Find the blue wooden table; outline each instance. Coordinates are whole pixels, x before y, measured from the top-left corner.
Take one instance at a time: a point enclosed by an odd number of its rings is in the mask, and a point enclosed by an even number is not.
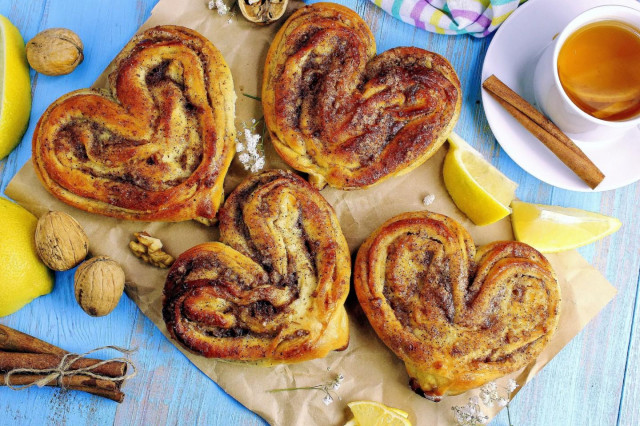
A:
[[[381,51],[400,45],[414,45],[440,53],[449,59],[459,74],[464,92],[464,105],[456,130],[506,174],[520,184],[516,195],[524,201],[581,208],[621,218],[624,226],[615,235],[580,250],[581,254],[607,277],[618,290],[618,296],[511,402],[511,418],[514,425],[640,425],[640,334],[638,330],[640,251],[640,183],[604,193],[577,193],[554,188],[528,175],[503,152],[491,134],[480,102],[480,70],[490,40],[435,35],[400,22],[385,14],[366,0],[342,0],[344,4],[359,12],[371,26]],[[33,388],[19,392],[0,387],[0,424],[143,424],[174,423],[218,425],[257,425],[265,422],[237,403],[189,362],[141,313],[134,303],[124,296],[114,313],[102,318],[90,318],[78,307],[73,296],[72,273],[57,273],[54,293],[38,299],[15,314],[0,319],[1,323],[42,338],[70,351],[79,352],[106,345],[139,348],[133,357],[140,373],[124,387],[126,398],[122,405],[82,393]],[[26,41],[42,30],[51,27],[67,27],[78,33],[85,45],[85,60],[72,74],[58,78],[31,73],[33,102],[29,128],[22,142],[1,165],[0,189],[3,193],[10,180],[31,155],[31,139],[36,122],[47,106],[58,97],[72,90],[89,86],[150,14],[157,0],[0,0],[0,14],[7,16],[18,28]],[[493,422],[498,425],[508,424],[505,410]],[[202,3],[202,14],[208,14],[205,0],[193,0]]]

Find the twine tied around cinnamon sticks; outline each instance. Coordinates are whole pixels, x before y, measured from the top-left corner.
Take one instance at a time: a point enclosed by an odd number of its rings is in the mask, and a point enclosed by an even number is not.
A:
[[[113,349],[125,354],[129,354],[133,351],[113,346],[107,346],[95,349],[84,354],[74,354],[29,335],[0,324],[0,386],[7,386],[15,390],[24,389],[34,385],[40,386],[58,386],[65,389],[82,391],[113,400],[120,403],[124,400],[124,393],[120,390],[124,381],[136,375],[136,367],[132,362],[124,358],[118,358],[104,361],[83,356],[104,349]],[[132,372],[126,375],[128,366],[132,366]]]
[[[22,390],[34,386],[43,387],[55,381],[61,389],[66,389],[63,378],[67,376],[82,375],[91,377],[95,379],[110,381],[115,383],[127,380],[134,377],[137,373],[136,368],[134,363],[128,359],[123,357],[114,358],[76,369],[72,368],[72,365],[92,353],[107,349],[111,349],[127,355],[136,351],[109,345],[91,350],[81,354],[68,353],[62,356],[59,363],[56,367],[47,369],[23,368],[16,368],[7,372],[4,377],[5,385],[13,390]],[[132,371],[128,374],[126,371],[122,374],[113,377],[108,375],[95,373],[92,371],[113,362],[121,362],[131,367]],[[12,384],[11,377],[15,374],[46,375],[45,376],[33,382],[25,384]]]

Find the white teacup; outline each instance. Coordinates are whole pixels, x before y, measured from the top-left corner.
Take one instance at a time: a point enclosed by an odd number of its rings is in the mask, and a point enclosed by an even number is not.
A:
[[[613,20],[626,23],[636,28],[640,28],[640,10],[629,7],[612,5],[595,7],[584,12],[575,18],[566,26],[555,40],[547,46],[541,55],[536,66],[533,84],[536,101],[546,115],[571,138],[581,141],[590,142],[615,140],[621,137],[632,128],[640,125],[640,115],[623,121],[607,121],[596,118],[583,111],[573,103],[564,90],[559,79],[558,68],[558,54],[566,39],[578,29],[590,23],[607,20]]]

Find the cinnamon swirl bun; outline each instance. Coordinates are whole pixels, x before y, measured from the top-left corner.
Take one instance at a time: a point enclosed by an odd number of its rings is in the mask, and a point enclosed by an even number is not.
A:
[[[318,3],[298,9],[280,29],[269,49],[264,70],[262,100],[265,119],[277,152],[292,168],[308,173],[311,181],[318,189],[326,184],[343,189],[365,188],[394,175],[406,173],[426,161],[443,143],[457,121],[461,105],[461,89],[456,73],[447,60],[437,54],[413,47],[394,48],[376,56],[375,40],[365,22],[351,9],[332,3]]]
[[[234,109],[235,95],[230,71],[221,54],[208,40],[193,30],[176,26],[159,26],[147,30],[133,38],[115,59],[106,91],[83,89],[67,94],[53,103],[40,118],[33,136],[33,162],[38,176],[47,190],[64,202],[85,211],[130,220],[180,221],[197,218],[207,220],[214,219],[223,198],[223,180],[235,151]]]
[[[344,304],[349,289],[350,271],[350,257],[347,245],[332,208],[319,193],[301,178],[289,172],[274,170],[251,177],[236,188],[220,211],[220,242],[201,244],[180,255],[169,271],[164,290],[163,316],[170,334],[190,350],[208,357],[245,361],[258,361],[264,364],[297,362],[325,356],[329,351],[343,349],[349,343],[348,322]]]
[[[430,212],[404,213],[387,221],[367,239],[358,252],[354,275],[354,285],[359,301],[371,324],[383,342],[405,362],[412,389],[430,399],[438,400],[444,395],[456,395],[524,367],[537,357],[551,338],[558,324],[560,291],[554,272],[545,257],[528,245],[512,241],[496,242],[477,249],[465,229],[448,217]]]

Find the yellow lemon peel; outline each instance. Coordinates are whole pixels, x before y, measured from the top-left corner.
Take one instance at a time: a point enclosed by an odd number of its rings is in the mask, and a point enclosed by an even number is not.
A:
[[[465,141],[453,132],[448,139],[450,147],[444,161],[443,170],[444,183],[446,188],[457,207],[464,213],[477,225],[487,225],[495,222],[510,214],[509,205],[514,198],[517,184],[509,179],[483,158],[481,154],[474,149]]]
[[[31,89],[28,64],[26,59],[25,44],[17,28],[5,17],[0,14],[0,62],[0,122],[0,159],[6,157],[20,141],[28,125],[31,107]]]
[[[520,201],[514,201],[511,205],[513,210],[512,217],[512,226],[516,239],[532,246],[542,252],[549,253],[573,249],[587,245],[615,232],[620,228],[621,223],[618,219],[604,215],[574,208],[569,208],[528,203]]]
[[[347,404],[350,408],[355,417],[344,426],[412,426],[408,419],[408,413],[402,410],[384,405],[380,403],[372,401],[355,401]]]
[[[36,217],[20,206],[0,196],[0,220],[2,224],[0,228],[0,260],[0,295],[0,317],[8,315],[18,310],[37,297],[50,293],[54,283],[52,274],[36,255],[34,236],[37,221]]]

